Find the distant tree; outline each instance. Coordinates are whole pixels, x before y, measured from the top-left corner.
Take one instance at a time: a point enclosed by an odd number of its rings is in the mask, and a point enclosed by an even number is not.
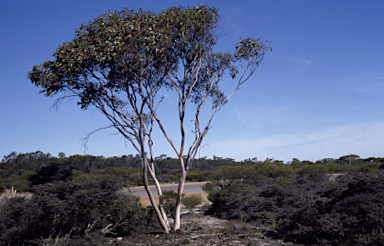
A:
[[[162,160],[167,158],[167,156],[168,155],[164,154],[159,155],[161,156],[155,157],[155,160]]]
[[[216,31],[219,16],[217,9],[202,5],[194,8],[173,7],[157,14],[140,10],[136,12],[127,9],[117,12],[108,12],[87,24],[83,24],[76,32],[76,37],[70,42],[65,43],[58,48],[54,54],[55,59],[33,67],[29,74],[30,80],[37,86],[42,88],[41,93],[51,96],[61,92],[67,93],[55,102],[71,97],[78,98],[80,107],[85,110],[91,106],[95,107],[110,120],[110,125],[96,130],[114,128],[131,143],[141,157],[143,169],[143,179],[149,198],[166,233],[170,230],[167,216],[162,203],[162,192],[156,175],[153,154],[152,132],[156,123],[177,155],[181,172],[178,189],[174,230],[180,230],[180,211],[182,203],[182,194],[186,177],[198,150],[211,125],[214,115],[227,103],[229,99],[254,72],[261,63],[267,48],[261,41],[250,38],[240,38],[234,53],[220,53],[213,50],[218,38]],[[163,97],[157,95],[164,89],[176,91],[177,105],[180,127],[180,148],[176,147],[156,111]],[[185,125],[187,109],[194,108],[193,139],[189,149],[186,145]],[[234,85],[234,89],[227,94],[220,88],[225,72],[233,79],[240,73],[238,81]],[[200,113],[208,99],[212,100],[212,112],[206,123],[201,124]],[[159,207],[155,201],[154,196],[148,187],[148,173],[154,181],[160,201]],[[189,102],[195,106],[187,107]]]
[[[292,158],[292,162],[291,160],[290,164],[300,164],[301,163],[299,159],[297,158]]]
[[[63,152],[59,152],[58,155],[59,158],[65,158],[65,153]]]
[[[340,157],[339,160],[340,162],[344,163],[348,162],[350,165],[358,159],[360,159],[360,156],[359,156],[355,154],[348,154],[350,155],[345,155]]]
[[[13,151],[14,152],[12,152],[8,155],[3,157],[2,162],[5,163],[12,163],[13,160],[17,157],[17,153]]]
[[[0,168],[8,170],[10,174],[13,174],[20,175],[20,170],[24,170],[37,171],[41,166],[41,165],[49,163],[54,159],[49,153],[45,154],[44,153],[40,151],[36,151],[36,152],[27,153],[23,154],[22,153],[18,154],[15,152],[11,152],[8,156],[4,156],[2,160],[2,167]]]

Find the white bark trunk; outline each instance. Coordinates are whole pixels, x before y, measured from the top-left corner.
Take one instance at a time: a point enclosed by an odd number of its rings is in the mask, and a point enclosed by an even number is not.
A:
[[[149,187],[147,173],[148,163],[144,158],[143,163],[143,179],[144,185],[153,208],[154,208],[159,221],[165,233],[169,233],[170,229],[167,217],[163,209],[159,209],[157,205],[153,195]],[[156,177],[153,177],[157,189],[161,194],[161,190],[160,185]]]
[[[183,192],[186,176],[186,172],[183,172],[179,182],[178,192],[177,195],[176,212],[174,226],[173,230],[175,231],[180,230],[181,222],[181,215],[182,197]]]
[[[159,183],[156,177],[153,177],[154,183],[155,181],[155,186],[157,190],[158,194],[159,201],[159,205],[160,211],[165,222],[168,228],[169,228],[169,223],[167,215],[165,209],[164,211],[162,196],[163,196],[161,188]]]

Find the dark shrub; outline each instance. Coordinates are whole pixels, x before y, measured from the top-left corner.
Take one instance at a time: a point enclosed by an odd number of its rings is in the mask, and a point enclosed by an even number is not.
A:
[[[359,168],[359,171],[362,172],[369,173],[373,173],[377,172],[379,167],[380,167],[380,164],[378,163],[369,163],[365,164]]]
[[[32,239],[31,244],[37,245],[52,246],[101,246],[110,245],[109,243],[111,240],[101,236],[102,235],[92,235],[92,237],[87,237],[87,238],[76,236],[72,237],[52,238],[45,238],[47,239],[42,238],[37,240],[33,240]]]
[[[249,187],[245,185],[240,183],[240,181],[236,181],[232,182],[220,182],[214,185],[213,189],[209,192],[208,199],[212,204],[208,212],[209,214],[214,215],[220,218],[229,219],[243,219],[245,215],[242,209],[243,207],[247,206],[248,199],[247,198],[250,193]]]
[[[309,182],[307,181],[316,182],[325,182],[327,179],[327,174],[328,168],[324,165],[308,165],[306,166],[305,166],[301,169],[297,171],[296,175],[297,175],[298,182],[302,183],[303,182]]]
[[[8,170],[0,169],[0,178],[8,178],[10,174]]]
[[[0,194],[4,193],[6,190],[6,186],[5,185],[0,183]]]
[[[198,182],[205,181],[206,179],[205,175],[203,174],[205,173],[200,172],[196,171],[198,172],[189,172],[187,175],[186,180],[189,181],[194,182]]]
[[[71,169],[69,165],[63,164],[61,164],[53,162],[46,166],[44,165],[39,169],[35,175],[31,175],[28,179],[31,183],[32,187],[34,185],[38,185],[52,182],[57,181],[63,181],[68,179],[72,174]]]
[[[32,190],[33,196],[27,199],[21,198],[13,198],[5,200],[0,209],[0,236],[1,240],[0,245],[39,245],[39,243],[33,243],[33,240],[41,240],[49,238],[66,237],[72,238],[79,237],[89,237],[103,232],[104,235],[134,235],[138,233],[145,232],[149,226],[147,222],[153,223],[155,221],[149,218],[146,210],[142,209],[138,203],[138,198],[116,191],[124,185],[116,180],[104,179],[102,180],[89,180],[81,182],[77,181],[65,182],[60,181],[52,184],[34,186]]]
[[[18,192],[27,192],[29,190],[30,186],[30,182],[26,180],[20,180],[13,184],[14,189]]]
[[[202,199],[201,195],[197,194],[191,194],[193,195],[183,197],[182,202],[188,209],[194,209],[197,205],[201,204],[203,200]]]
[[[299,183],[296,179],[284,181],[284,179],[263,179],[258,181],[257,185],[245,181],[237,184],[229,183],[225,186],[213,187],[208,197],[213,203],[210,209],[211,214],[228,219],[237,219],[270,225],[276,231],[269,234],[272,236],[307,245],[384,245],[384,173],[375,174],[357,173],[341,175],[334,183],[320,182],[312,182],[308,180]]]
[[[259,163],[254,165],[254,174],[259,175],[261,175],[265,177],[275,178],[280,177],[284,177],[295,174],[294,173],[294,169],[290,165],[286,165],[277,163]]]
[[[174,190],[163,191],[163,205],[165,210],[167,214],[172,216],[173,219],[175,219],[176,212],[177,194]]]
[[[27,180],[30,176],[38,174],[36,172],[32,171],[28,171],[26,172],[22,172],[24,173],[20,176],[19,176],[18,180]]]

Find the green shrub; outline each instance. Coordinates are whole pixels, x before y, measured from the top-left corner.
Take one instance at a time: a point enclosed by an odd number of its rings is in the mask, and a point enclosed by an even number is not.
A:
[[[201,182],[206,180],[206,178],[204,174],[204,173],[196,171],[194,172],[188,172],[186,179],[188,181],[197,182]]]
[[[72,171],[69,165],[52,162],[49,165],[45,166],[45,165],[40,168],[35,175],[31,175],[27,180],[31,181],[31,185],[37,185],[54,182],[57,181],[62,181],[66,180],[72,175]]]
[[[5,193],[6,190],[6,186],[5,185],[0,183],[0,194]]]
[[[30,182],[27,180],[20,180],[13,184],[14,189],[18,192],[27,192],[29,190],[30,186]]]
[[[9,171],[8,170],[0,169],[0,178],[8,178],[9,176]]]
[[[180,177],[179,175],[171,175],[169,176],[170,180],[171,180],[175,182],[179,181]]]
[[[271,178],[285,177],[289,175],[293,175],[294,174],[294,170],[292,166],[288,165],[281,164],[275,163],[259,163],[254,165],[254,169],[252,173],[252,175],[260,175]],[[250,172],[248,175],[251,174]]]
[[[76,178],[81,176],[85,174],[84,173],[80,171],[76,170],[72,170],[72,177]]]
[[[170,175],[176,175],[180,176],[181,172],[180,169],[173,169],[168,172]]]
[[[134,184],[134,185],[139,186],[143,186],[144,184],[144,183],[141,176],[138,175],[137,172],[135,173],[130,174],[127,180],[128,180]]]
[[[369,163],[365,164],[359,168],[360,173],[361,172],[368,173],[374,173],[378,172],[378,170],[380,166],[380,164],[378,163]]]
[[[203,200],[202,199],[201,195],[196,195],[194,194],[189,196],[183,197],[182,202],[188,209],[194,209],[197,205],[201,204]]]
[[[110,176],[102,174],[82,174],[84,175],[80,175],[75,178],[75,180],[85,182],[85,181],[98,180],[107,180]]]
[[[217,185],[218,181],[211,181],[213,182],[208,182],[202,186],[202,190],[206,191],[208,193],[214,190]]]
[[[341,173],[350,172],[354,172],[358,169],[354,166],[339,164],[333,164],[327,165],[326,163],[326,165],[328,169],[328,173]]]
[[[165,210],[168,215],[171,215],[175,220],[176,209],[177,197],[177,193],[172,190],[167,190],[169,191],[163,191],[163,205]]]
[[[249,188],[244,184],[239,181],[234,182],[218,182],[218,187],[211,190],[208,194],[208,200],[212,202],[212,204],[208,212],[209,213],[223,219],[235,219],[243,217],[243,212],[241,208],[245,205],[241,202],[246,200],[247,194],[251,194]]]
[[[159,174],[168,174],[170,170],[166,168],[161,169],[159,170]]]
[[[11,178],[0,178],[0,183],[7,183],[13,181],[13,179]]]
[[[135,235],[139,233],[147,232],[149,228],[159,228],[158,221],[151,218],[154,214],[149,214],[147,209],[142,209],[138,202],[138,198],[130,195],[117,192],[124,184],[122,180],[110,179],[101,179],[97,180],[75,181],[64,182],[62,181],[44,185],[37,185],[32,188],[33,196],[27,199],[20,197],[15,197],[4,200],[1,205],[0,214],[0,245],[41,245],[42,240],[50,238],[63,238],[67,237],[74,238],[78,237],[85,238],[92,238],[98,235],[109,225],[111,225],[108,231],[104,230],[103,235]],[[73,245],[83,245],[74,243]]]
[[[326,166],[322,165],[307,165],[302,168],[303,169],[298,170],[296,174],[299,181],[300,182],[305,182],[309,181],[316,182],[323,182],[327,180],[328,178],[327,172],[328,170]]]
[[[38,174],[36,172],[32,171],[26,171],[28,172],[24,172],[21,176],[19,176],[18,180],[27,180],[30,176]]]
[[[17,174],[13,174],[8,177],[11,178],[13,180],[18,180],[19,176]]]
[[[231,180],[242,179],[247,176],[247,173],[249,173],[249,167],[243,166],[234,166],[224,165],[226,166],[221,166],[216,168],[216,169],[211,175],[211,179],[216,180]]]

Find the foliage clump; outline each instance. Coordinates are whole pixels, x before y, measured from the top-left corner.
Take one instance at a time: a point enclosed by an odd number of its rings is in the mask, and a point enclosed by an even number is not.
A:
[[[64,181],[68,179],[72,174],[71,168],[67,165],[53,162],[48,165],[42,165],[40,169],[38,170],[36,174],[30,176],[28,179],[31,183],[31,185],[37,185],[54,182],[55,181]]]
[[[100,239],[100,234],[107,236],[133,235],[146,232],[150,229],[159,228],[158,222],[152,211],[141,208],[138,202],[138,198],[118,191],[122,188],[123,182],[111,179],[101,179],[102,180],[73,181],[65,182],[61,181],[44,185],[37,185],[32,188],[33,195],[29,198],[15,197],[4,200],[0,208],[0,245],[39,245],[52,239],[58,239],[76,242],[91,240],[96,237]]]
[[[182,203],[189,209],[194,209],[197,205],[201,204],[203,200],[201,196],[202,195],[196,194],[191,194],[193,195],[183,197]]]
[[[6,191],[6,186],[5,185],[0,183],[0,194],[7,192]]]
[[[384,172],[376,174],[364,173],[346,174],[341,176],[334,182],[325,182],[321,176],[316,174],[314,179],[306,179],[311,175],[300,173],[295,178],[283,179],[259,179],[256,184],[254,180],[247,180],[231,182],[222,182],[214,187],[210,186],[209,198],[213,203],[210,209],[210,213],[218,217],[233,220],[239,220],[257,223],[270,226],[273,230],[269,234],[270,236],[308,245],[384,245]],[[321,169],[315,167],[309,173],[321,174]]]

